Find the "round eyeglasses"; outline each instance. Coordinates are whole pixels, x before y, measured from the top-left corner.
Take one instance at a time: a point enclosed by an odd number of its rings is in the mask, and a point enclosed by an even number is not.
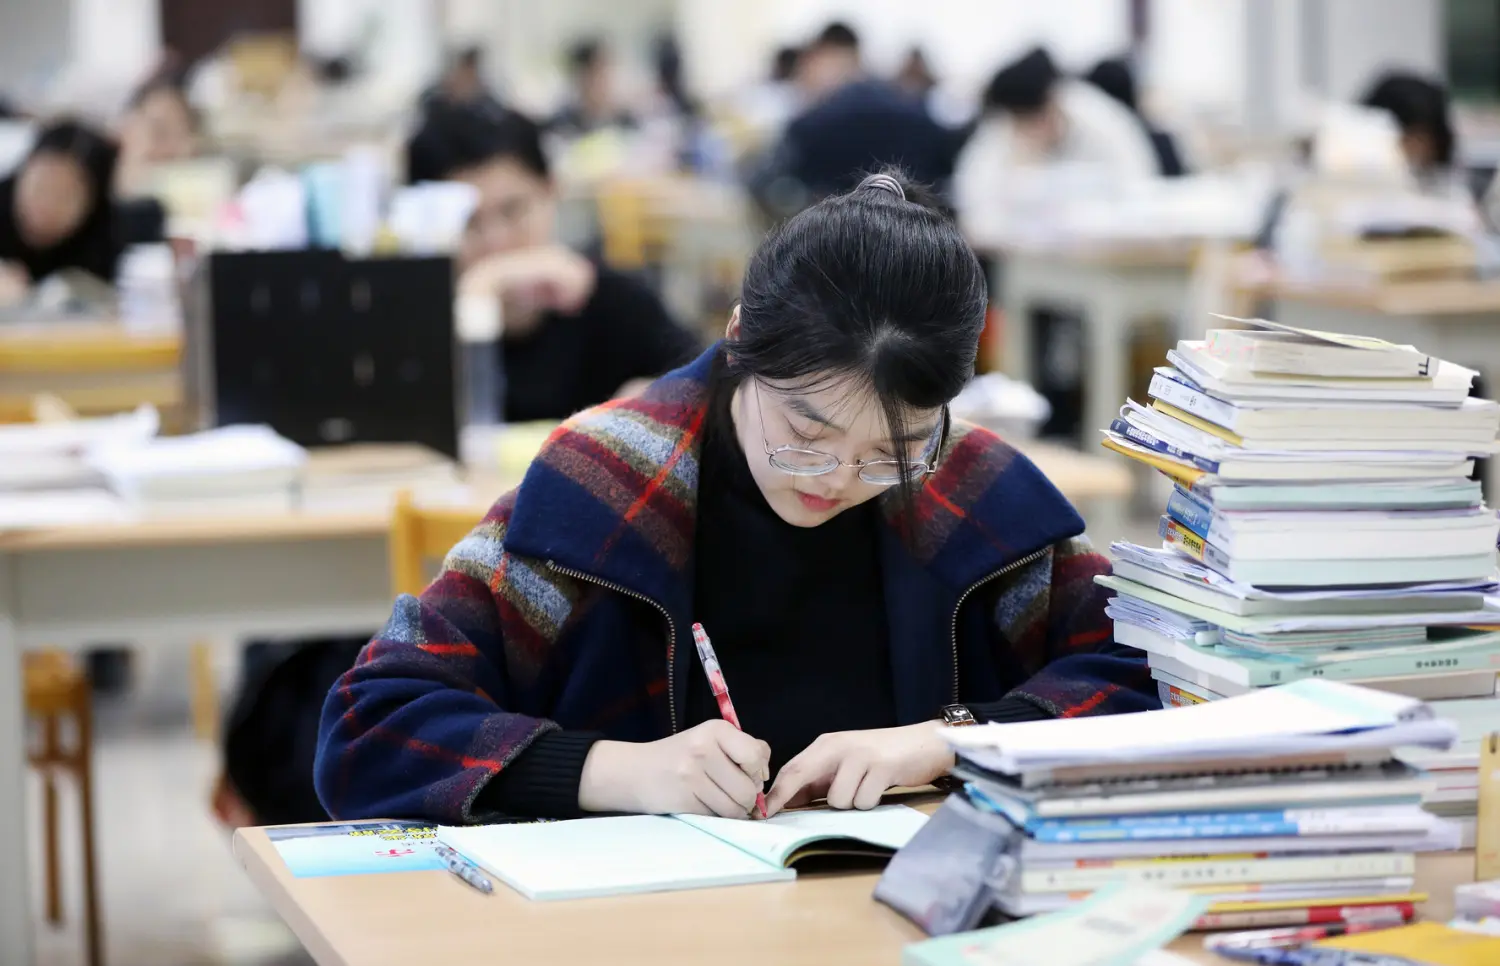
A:
[[[907,461],[904,477],[901,464],[895,460],[859,460],[851,463],[825,452],[792,445],[785,445],[773,448],[766,437],[763,408],[757,382],[755,386],[757,401],[757,415],[761,422],[763,445],[771,467],[784,473],[796,476],[819,476],[831,473],[843,466],[855,468],[860,479],[865,483],[878,486],[892,486],[907,481],[916,481],[937,470],[938,462],[948,431],[948,412],[945,406],[934,437],[924,447],[922,459]]]

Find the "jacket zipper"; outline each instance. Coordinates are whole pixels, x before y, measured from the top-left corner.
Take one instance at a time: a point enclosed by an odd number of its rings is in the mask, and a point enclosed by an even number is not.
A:
[[[665,607],[649,597],[619,585],[573,569],[561,567],[550,559],[546,561],[547,568],[552,572],[601,587],[646,603],[660,612],[666,621],[669,634],[666,662],[667,688],[671,734],[677,734],[678,723],[675,699],[675,662],[676,628],[671,615]]]
[[[953,610],[951,626],[952,691],[951,704],[959,704],[960,698],[958,659],[958,621],[961,608],[968,598],[981,587],[990,582],[1040,559],[1050,548],[1043,548],[1012,562],[972,584],[961,594]]]

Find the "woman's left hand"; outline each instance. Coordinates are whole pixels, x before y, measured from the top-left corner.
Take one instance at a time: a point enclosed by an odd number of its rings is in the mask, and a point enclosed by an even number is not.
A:
[[[941,736],[942,726],[935,721],[894,728],[824,734],[782,768],[768,796],[767,807],[769,815],[825,797],[829,807],[869,809],[877,805],[888,788],[927,785],[953,767],[954,753]]]

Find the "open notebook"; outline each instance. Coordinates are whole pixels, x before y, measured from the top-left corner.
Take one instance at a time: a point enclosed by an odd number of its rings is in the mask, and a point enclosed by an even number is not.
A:
[[[438,828],[438,838],[531,900],[554,900],[782,881],[795,878],[794,864],[816,856],[852,856],[883,860],[905,845],[926,820],[926,815],[903,805],[886,805],[867,811],[794,810],[760,821],[694,816],[623,816],[542,823]]]

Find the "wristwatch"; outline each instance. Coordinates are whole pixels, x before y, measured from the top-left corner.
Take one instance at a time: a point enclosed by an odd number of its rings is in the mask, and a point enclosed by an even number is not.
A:
[[[945,725],[951,727],[961,727],[972,726],[978,723],[972,712],[965,706],[961,704],[952,704],[944,707],[940,710],[940,717]]]
[[[978,723],[972,712],[965,706],[961,704],[952,704],[943,707],[940,711],[939,715],[945,727],[963,727],[972,726]],[[962,788],[963,782],[951,775],[941,775],[931,783],[942,792],[952,792]]]

